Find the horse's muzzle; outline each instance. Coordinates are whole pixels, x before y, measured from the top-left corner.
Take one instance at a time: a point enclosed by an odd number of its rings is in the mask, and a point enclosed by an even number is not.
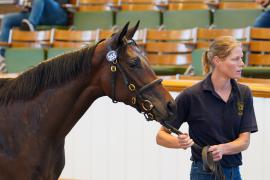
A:
[[[166,119],[162,119],[168,121],[175,120],[176,116],[176,104],[174,100],[167,102],[165,108],[167,112],[167,115]]]
[[[170,101],[166,103],[165,102],[164,109],[165,110],[164,114],[158,117],[157,116],[155,120],[159,122],[166,121],[168,121],[175,120],[176,116],[176,104],[174,100]]]
[[[174,100],[167,102],[167,107],[166,108],[169,116],[175,116],[176,114],[176,104]]]

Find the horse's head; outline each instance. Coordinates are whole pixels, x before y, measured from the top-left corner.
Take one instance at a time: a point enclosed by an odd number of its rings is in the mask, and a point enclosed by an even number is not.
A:
[[[150,67],[147,61],[147,57],[143,55],[143,51],[140,49],[132,38],[138,28],[139,22],[132,28],[128,30],[128,22],[123,29],[102,43],[106,49],[104,56],[105,59],[103,65],[103,74],[101,81],[105,94],[112,98],[113,102],[119,101],[132,106],[144,114],[147,120],[155,120],[157,121],[173,119],[175,114],[175,104],[174,100],[166,89],[162,86],[161,82],[162,80],[158,78]]]

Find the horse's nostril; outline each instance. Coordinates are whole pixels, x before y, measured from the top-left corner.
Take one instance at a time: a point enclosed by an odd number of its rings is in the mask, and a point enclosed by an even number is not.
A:
[[[174,101],[169,101],[167,104],[167,109],[168,109],[170,114],[174,114],[176,111],[176,105]]]

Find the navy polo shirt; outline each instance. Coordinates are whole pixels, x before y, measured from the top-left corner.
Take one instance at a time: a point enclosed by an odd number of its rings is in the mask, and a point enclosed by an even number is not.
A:
[[[211,79],[211,73],[204,80],[185,90],[177,96],[176,100],[177,106],[177,116],[176,120],[168,122],[176,128],[179,129],[183,122],[187,122],[189,126],[189,135],[199,146],[214,145],[230,142],[238,138],[240,133],[247,132],[255,132],[258,130],[254,111],[252,95],[249,87],[238,83],[234,80],[231,80],[232,90],[227,102],[223,101],[219,95],[215,91]],[[225,167],[234,167],[242,164],[242,157],[241,153],[231,155],[224,155],[221,161],[221,165]],[[192,160],[197,161],[201,160],[201,152],[192,147]]]

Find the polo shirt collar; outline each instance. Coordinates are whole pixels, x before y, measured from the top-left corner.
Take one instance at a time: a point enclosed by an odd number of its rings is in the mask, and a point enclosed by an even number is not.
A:
[[[216,94],[215,90],[214,89],[213,84],[211,79],[212,73],[210,73],[202,82],[202,88],[203,90],[213,92],[211,93]],[[240,94],[240,91],[236,81],[237,80],[231,79],[232,90],[233,94]]]

